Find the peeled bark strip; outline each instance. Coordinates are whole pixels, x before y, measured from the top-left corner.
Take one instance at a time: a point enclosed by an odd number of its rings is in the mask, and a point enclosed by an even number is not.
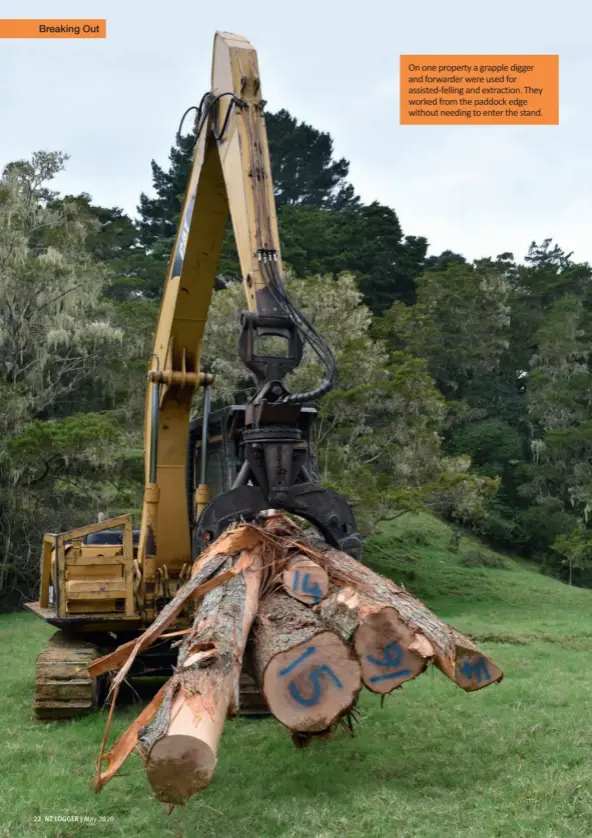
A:
[[[138,735],[138,743],[146,761],[147,777],[158,800],[179,805],[210,783],[216,766],[218,745],[229,708],[237,700],[244,648],[257,610],[261,579],[261,566],[257,547],[250,554],[251,567],[206,595],[200,604],[193,629],[181,646],[177,669],[168,684],[167,695],[155,717]],[[231,566],[229,561],[220,572]]]
[[[283,572],[282,578],[284,589],[289,595],[306,604],[311,605],[319,602],[327,593],[329,586],[328,573],[317,563],[303,554],[298,554],[289,560]]]
[[[502,680],[504,674],[484,653],[469,640],[442,621],[421,602],[390,580],[379,575],[341,551],[330,549],[323,553],[332,582],[347,588],[354,589],[361,602],[374,603],[373,610],[378,611],[379,607],[392,609],[391,618],[416,636],[422,635],[433,646],[434,663],[442,672],[464,690],[473,691]],[[389,661],[401,654],[393,646],[389,651],[387,642],[382,649],[382,656],[372,656],[377,661],[382,661],[383,674],[387,674]],[[365,632],[355,641],[362,654],[369,635]],[[370,676],[369,671],[364,670],[364,681],[379,674]],[[338,624],[325,617],[327,624],[333,626]],[[424,656],[419,646],[415,645],[414,650]],[[324,602],[318,608],[327,609]],[[350,616],[350,623],[357,618]],[[381,682],[373,681],[374,687]]]
[[[317,611],[327,626],[337,631],[346,640],[353,638],[353,644],[360,661],[362,681],[367,688],[375,693],[386,694],[399,687],[406,681],[411,680],[421,674],[433,659],[435,652],[434,648],[424,635],[413,630],[402,621],[395,609],[360,594],[351,586],[337,590],[317,606]]]
[[[272,713],[280,722],[293,731],[307,733],[323,731],[329,728],[353,707],[361,687],[360,666],[351,649],[336,633],[327,630],[322,621],[307,607],[280,591],[269,595],[261,602],[253,631],[253,659],[255,675]]]
[[[117,741],[110,751],[103,756],[100,762],[106,761],[107,766],[101,770],[101,766],[99,762],[99,775],[92,781],[92,786],[96,792],[100,792],[103,786],[114,776],[125,761],[137,746],[137,739],[138,733],[156,714],[165,696],[167,686],[165,683],[132,724]]]

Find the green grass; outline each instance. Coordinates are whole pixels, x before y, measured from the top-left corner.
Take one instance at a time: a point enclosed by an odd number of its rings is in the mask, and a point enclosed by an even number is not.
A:
[[[463,539],[458,553],[449,552],[450,530],[432,518],[404,516],[367,545],[366,560],[379,571],[392,576],[460,630],[473,635],[506,674],[503,683],[466,695],[435,669],[388,697],[382,709],[378,698],[364,693],[361,702],[361,722],[355,739],[340,733],[332,742],[315,742],[307,749],[295,750],[283,728],[272,719],[228,721],[222,740],[217,771],[211,787],[169,816],[152,798],[138,758],[132,757],[98,797],[89,789],[106,715],[64,723],[38,724],[31,720],[35,656],[52,630],[28,613],[0,617],[2,668],[0,672],[0,836],[71,838],[75,836],[209,838],[458,838],[563,838],[592,835],[592,725],[592,591],[572,589],[544,576],[526,564],[498,556],[469,539]],[[117,712],[113,733],[121,732],[137,714],[140,705],[127,705]],[[94,823],[59,820],[66,817],[93,818]]]

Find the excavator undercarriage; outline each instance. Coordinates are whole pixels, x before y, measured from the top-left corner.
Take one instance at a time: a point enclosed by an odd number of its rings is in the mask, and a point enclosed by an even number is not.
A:
[[[83,636],[59,630],[51,637],[46,646],[37,657],[35,677],[36,681],[34,711],[37,718],[45,721],[83,716],[94,711],[101,705],[106,693],[106,680],[104,676],[98,679],[91,679],[87,670],[88,663],[108,652],[111,646],[101,643],[99,638],[87,639]]]

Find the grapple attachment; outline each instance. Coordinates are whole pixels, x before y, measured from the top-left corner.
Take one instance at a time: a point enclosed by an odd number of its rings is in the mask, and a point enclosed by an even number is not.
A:
[[[267,509],[280,509],[309,521],[329,544],[359,560],[363,551],[350,504],[338,493],[315,484],[312,478],[314,462],[309,443],[310,430],[316,411],[310,407],[289,406],[293,424],[274,424],[269,417],[279,417],[279,408],[285,416],[287,406],[268,404],[257,407],[256,427],[247,424],[252,417],[253,407],[236,405],[212,413],[208,420],[206,469],[202,465],[203,429],[202,421],[193,422],[190,431],[188,465],[188,498],[193,534],[193,552],[197,555],[234,522],[254,520]],[[200,473],[203,481],[204,473],[213,497],[198,517],[194,513],[194,499]]]

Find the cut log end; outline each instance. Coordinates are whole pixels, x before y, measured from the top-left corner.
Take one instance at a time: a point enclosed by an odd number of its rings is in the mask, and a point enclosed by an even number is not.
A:
[[[276,718],[291,730],[299,732],[313,732],[327,729],[353,705],[361,686],[359,664],[346,644],[333,632],[321,631],[310,639],[274,656],[265,670],[263,681],[263,691],[271,711]]]
[[[207,787],[212,780],[216,764],[216,755],[208,744],[192,736],[180,734],[181,735],[168,735],[157,741],[151,750],[146,766],[146,774],[157,799],[162,803],[182,804],[191,796]]]
[[[361,623],[354,636],[354,645],[361,664],[361,672],[364,685],[373,692],[381,694],[388,693],[424,672],[434,655],[434,648],[423,636],[417,635],[407,626],[403,624],[393,608],[383,608],[368,615]]]
[[[457,658],[455,670],[455,680],[458,685],[466,691],[476,691],[496,682],[500,682],[503,678],[503,673],[489,658],[479,651]]]
[[[327,593],[329,586],[328,573],[318,564],[304,555],[299,555],[291,560],[283,572],[282,578],[284,589],[294,598],[306,604],[311,605],[318,603]]]

